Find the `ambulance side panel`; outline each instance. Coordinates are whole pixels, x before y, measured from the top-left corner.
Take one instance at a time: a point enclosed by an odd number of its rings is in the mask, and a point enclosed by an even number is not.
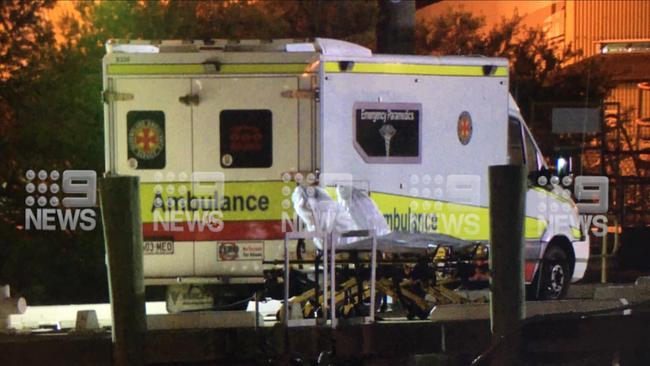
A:
[[[446,232],[457,237],[478,240],[487,240],[488,166],[507,163],[508,77],[370,74],[352,72],[324,73],[322,83],[322,170],[328,174],[348,174],[357,184],[366,185],[393,229],[411,231],[403,222],[411,214],[417,213],[433,219],[424,221],[424,231]],[[398,109],[409,108],[420,109],[419,155],[410,161],[386,163],[366,162],[355,145],[355,102],[357,107],[372,106]],[[459,136],[459,121],[463,115],[471,117],[471,136],[464,145]],[[479,223],[474,216],[465,226],[463,213],[476,213]]]

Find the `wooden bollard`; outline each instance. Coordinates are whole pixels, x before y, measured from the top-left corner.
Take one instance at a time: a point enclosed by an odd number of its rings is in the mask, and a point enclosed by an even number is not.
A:
[[[490,282],[490,313],[492,336],[493,343],[503,342],[499,345],[496,355],[499,365],[514,365],[521,364],[517,361],[521,350],[521,333],[519,329],[521,321],[525,318],[524,255],[524,226],[527,179],[524,166],[516,165],[489,166],[489,187],[490,245],[489,267],[491,275]]]
[[[100,200],[103,222],[104,236],[108,267],[110,295],[112,314],[112,332],[114,364],[119,366],[144,365],[144,339],[146,332],[146,318],[143,270],[142,228],[140,215],[139,178],[130,176],[106,177],[100,181]]]
[[[27,308],[26,300],[22,297],[11,297],[10,289],[10,285],[2,285],[0,288],[0,332],[7,331],[10,329],[10,321],[9,316],[15,314],[24,314]]]

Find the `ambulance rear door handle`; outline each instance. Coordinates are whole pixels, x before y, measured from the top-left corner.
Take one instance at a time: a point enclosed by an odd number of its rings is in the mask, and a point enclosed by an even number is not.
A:
[[[107,90],[102,92],[102,99],[104,103],[108,103],[120,101],[129,101],[134,99],[134,95],[130,93],[120,93],[113,91],[112,91]]]
[[[286,90],[281,92],[281,96],[285,98],[302,99],[316,99],[318,102],[319,96],[319,90],[317,89],[315,90]]]
[[[187,95],[179,97],[179,102],[180,102],[188,106],[194,105],[198,105],[200,100],[200,98],[198,94],[187,94]]]

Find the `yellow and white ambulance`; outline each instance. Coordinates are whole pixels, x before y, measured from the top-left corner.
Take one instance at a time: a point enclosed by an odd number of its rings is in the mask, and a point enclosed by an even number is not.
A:
[[[111,41],[103,61],[105,116],[105,145],[107,174],[136,175],[141,179],[141,205],[144,238],[144,272],[147,285],[196,284],[261,284],[269,262],[282,259],[284,232],[294,229],[295,217],[291,196],[297,184],[314,183],[330,187],[343,177],[364,189],[380,209],[391,231],[443,233],[467,241],[487,243],[489,235],[487,173],[490,164],[526,164],[531,175],[547,166],[508,91],[508,61],[494,58],[376,55],[364,47],[328,38],[310,41],[283,40],[265,41]],[[554,189],[555,181],[541,188],[535,180],[527,193],[525,229],[526,282],[536,281],[538,297],[557,298],[565,294],[568,283],[583,278],[589,253],[589,239],[579,230],[577,210],[572,200]]]

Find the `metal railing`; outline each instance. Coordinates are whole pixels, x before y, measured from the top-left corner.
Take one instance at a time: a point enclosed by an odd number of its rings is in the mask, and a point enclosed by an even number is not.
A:
[[[374,230],[360,230],[340,232],[334,231],[330,233],[322,232],[290,232],[285,234],[284,243],[284,304],[283,313],[285,326],[314,325],[319,324],[316,320],[308,323],[301,319],[291,319],[291,314],[289,298],[290,290],[290,280],[291,260],[289,254],[289,244],[290,240],[321,238],[323,245],[323,282],[322,291],[323,295],[322,314],[322,324],[328,324],[328,310],[331,328],[336,328],[337,324],[336,308],[336,261],[337,245],[342,238],[371,238],[370,257],[370,303],[369,316],[363,318],[365,323],[375,322],[376,290],[377,244],[377,239]],[[319,294],[315,292],[315,298],[319,299]],[[316,273],[319,268],[315,268]]]

